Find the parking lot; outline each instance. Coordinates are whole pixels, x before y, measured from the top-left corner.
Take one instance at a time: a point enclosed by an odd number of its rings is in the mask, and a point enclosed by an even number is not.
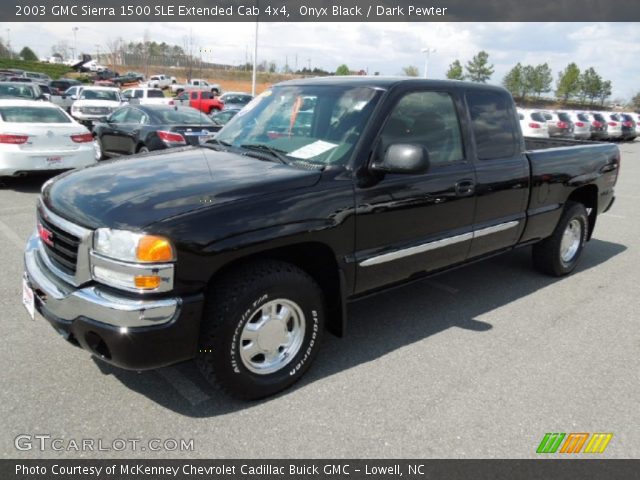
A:
[[[640,140],[621,144],[622,166],[614,209],[599,218],[596,231],[575,274],[559,280],[543,276],[531,269],[529,247],[351,305],[347,336],[343,340],[327,335],[315,364],[301,382],[278,396],[259,402],[240,402],[209,390],[191,363],[140,373],[123,371],[93,360],[87,352],[71,347],[39,316],[32,322],[21,304],[22,249],[34,226],[36,197],[46,176],[9,179],[0,189],[0,280],[2,397],[0,412],[4,424],[0,450],[4,458],[134,458],[359,457],[532,458],[545,432],[610,432],[614,435],[604,455],[608,458],[640,457],[640,381],[640,298],[638,294],[640,260]],[[193,439],[193,451],[64,451],[16,450],[13,440],[21,434],[66,439],[102,439],[108,446],[118,439]]]

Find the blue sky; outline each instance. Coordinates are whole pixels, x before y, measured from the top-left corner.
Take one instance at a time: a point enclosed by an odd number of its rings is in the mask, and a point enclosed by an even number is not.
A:
[[[362,69],[389,75],[401,74],[403,66],[414,65],[423,70],[425,57],[421,50],[425,46],[436,50],[429,59],[429,77],[443,78],[449,64],[458,58],[463,64],[480,50],[486,50],[496,70],[490,82],[499,84],[506,73],[517,61],[527,64],[549,63],[555,75],[570,62],[576,62],[581,69],[593,67],[605,78],[613,82],[613,98],[628,99],[640,90],[640,30],[637,23],[260,23],[258,60],[275,61],[279,66],[288,61],[293,68],[296,58],[299,69],[308,64],[330,70],[345,62],[352,70]],[[126,41],[141,41],[146,31],[151,39],[182,45],[185,37],[192,33],[198,46],[208,49],[207,60],[219,63],[244,63],[247,54],[252,54],[255,23],[127,23],[42,23],[36,31],[30,24],[11,23],[0,25],[0,34],[4,40],[10,32],[13,47],[31,46],[41,57],[51,54],[51,45],[63,39],[73,45],[72,27],[78,27],[78,50],[95,52],[98,44],[104,52],[108,40],[120,36]]]

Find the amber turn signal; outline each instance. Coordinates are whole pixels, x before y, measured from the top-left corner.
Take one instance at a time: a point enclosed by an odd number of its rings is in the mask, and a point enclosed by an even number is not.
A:
[[[161,278],[158,276],[145,276],[139,275],[134,278],[135,287],[141,289],[154,289],[158,287],[161,283]]]
[[[174,260],[174,253],[173,248],[169,240],[163,237],[150,235],[146,235],[141,237],[138,243],[136,254],[138,260],[144,262],[169,262]]]

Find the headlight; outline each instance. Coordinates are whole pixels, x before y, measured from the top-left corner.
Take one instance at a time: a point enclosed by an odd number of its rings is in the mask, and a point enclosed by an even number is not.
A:
[[[103,228],[95,231],[93,250],[91,254],[91,267],[92,277],[97,281],[113,287],[136,292],[169,292],[173,287],[174,266],[171,262],[175,261],[175,252],[169,239],[159,236],[142,234],[121,230]]]
[[[166,238],[161,236],[140,234],[123,230],[114,230],[105,228],[97,229],[94,235],[94,248],[95,252],[110,258],[127,262],[159,263],[166,262],[170,262],[175,260],[175,253],[170,241]]]

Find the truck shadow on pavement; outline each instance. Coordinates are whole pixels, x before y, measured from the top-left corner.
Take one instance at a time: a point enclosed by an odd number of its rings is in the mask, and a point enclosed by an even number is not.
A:
[[[158,404],[179,414],[191,417],[213,417],[275,401],[300,389],[313,388],[313,384],[324,378],[379,358],[407,345],[424,340],[449,328],[460,328],[482,334],[491,330],[493,326],[478,317],[565,279],[551,278],[532,270],[530,248],[523,248],[378,295],[350,305],[347,332],[343,339],[326,334],[320,351],[311,369],[296,385],[278,395],[256,402],[239,401],[213,389],[201,378],[193,361],[155,371],[139,373],[121,370],[95,360],[103,374],[112,375],[129,388],[146,396]],[[593,239],[588,245],[574,275],[578,275],[607,261],[626,250],[624,245]]]
[[[16,192],[27,193],[40,193],[42,186],[46,181],[63,172],[61,171],[56,171],[52,172],[45,172],[35,173],[22,177],[0,177],[0,190],[12,190]]]

